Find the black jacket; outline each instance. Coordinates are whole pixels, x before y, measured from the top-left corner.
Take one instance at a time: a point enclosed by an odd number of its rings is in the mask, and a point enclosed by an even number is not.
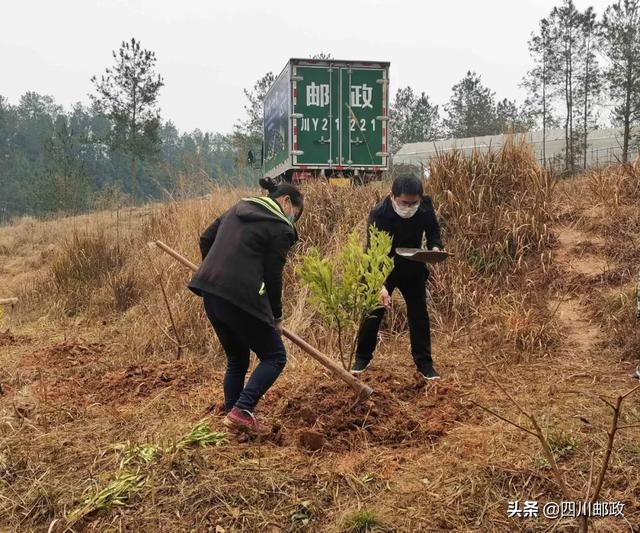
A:
[[[209,293],[225,299],[246,312],[269,324],[282,317],[281,293],[282,289],[282,273],[288,251],[298,238],[296,232],[277,202],[266,197],[255,198],[245,198],[214,221],[201,235],[200,246],[203,262],[189,283],[189,288],[198,295]]]
[[[408,275],[425,272],[425,265],[396,255],[394,249],[403,247],[412,248],[421,248],[423,244],[423,239],[426,234],[427,247],[430,249],[434,247],[444,248],[440,233],[440,228],[430,196],[424,196],[416,213],[411,218],[403,219],[394,211],[390,196],[387,196],[371,210],[368,220],[368,226],[375,225],[378,229],[383,230],[390,234],[393,238],[391,255],[394,259],[394,275]]]

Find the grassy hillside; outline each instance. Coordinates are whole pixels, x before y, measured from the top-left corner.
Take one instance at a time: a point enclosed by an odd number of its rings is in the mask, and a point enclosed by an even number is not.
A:
[[[452,259],[433,268],[429,286],[435,362],[445,379],[429,386],[414,377],[403,300],[395,295],[371,370],[362,378],[376,390],[367,404],[353,408],[349,390],[291,344],[286,372],[258,407],[258,414],[273,424],[272,434],[261,442],[238,442],[223,435],[221,411],[224,355],[202,311],[201,301],[184,288],[190,273],[147,243],[158,238],[198,263],[197,240],[205,226],[241,197],[259,191],[218,189],[211,197],[44,222],[25,219],[0,229],[0,297],[16,296],[21,300],[15,311],[5,309],[0,332],[0,529],[10,531],[107,531],[520,531],[577,530],[577,520],[509,518],[506,511],[510,500],[562,501],[562,485],[575,498],[596,487],[613,412],[598,396],[610,402],[639,383],[632,377],[640,351],[640,327],[635,318],[635,281],[640,263],[640,167],[608,168],[559,184],[537,165],[526,146],[511,143],[501,152],[464,158],[454,153],[434,162],[427,187],[436,204]],[[307,186],[305,213],[298,228],[301,237],[284,274],[286,326],[328,354],[335,353],[336,333],[325,329],[295,277],[294,267],[311,245],[319,246],[323,256],[336,255],[354,227],[364,235],[367,211],[387,193],[388,183],[353,189]],[[617,432],[599,500],[625,501],[625,517],[593,521],[596,531],[627,531],[640,528],[640,429],[631,426]],[[532,431],[527,414],[534,414],[554,458],[551,463],[535,437],[491,414],[488,409]],[[625,399],[619,425],[640,425],[639,393]],[[110,505],[105,488],[123,505]],[[172,316],[168,311],[160,285],[164,286]]]

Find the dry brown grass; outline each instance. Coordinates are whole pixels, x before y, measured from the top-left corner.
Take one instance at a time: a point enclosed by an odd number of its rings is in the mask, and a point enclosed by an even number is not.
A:
[[[558,221],[579,224],[586,231],[600,224],[607,239],[623,226],[599,214],[589,217],[585,181],[559,187],[535,162],[527,148],[514,142],[498,153],[465,158],[451,153],[434,163],[427,187],[445,224],[445,242],[456,258],[434,268],[430,285],[435,360],[447,381],[429,387],[413,379],[403,303],[396,299],[386,321],[376,358],[366,379],[378,392],[367,405],[349,412],[350,393],[294,348],[289,367],[260,407],[276,426],[265,442],[237,443],[163,454],[145,470],[146,483],[123,508],[91,513],[73,527],[77,531],[343,531],[375,522],[382,531],[549,531],[554,522],[507,519],[508,500],[558,501],[562,498],[536,443],[471,405],[470,399],[506,413],[510,404],[498,395],[473,356],[482,357],[516,397],[538,416],[572,488],[579,491],[587,485],[592,452],[598,456],[607,437],[599,430],[610,422],[608,412],[583,395],[566,392],[574,388],[611,396],[628,388],[628,373],[620,361],[621,344],[579,352],[549,302],[560,289],[565,297],[615,290],[628,295],[623,260],[634,258],[632,245],[618,250],[595,248],[589,253],[610,255],[617,276],[576,277],[556,263]],[[0,229],[0,290],[19,295],[22,303],[0,331],[0,529],[23,531],[63,530],[65,516],[95,488],[108,486],[121,460],[122,445],[155,444],[166,450],[208,412],[212,429],[220,429],[221,382],[224,356],[205,318],[200,300],[184,288],[190,274],[168,257],[147,248],[147,241],[161,239],[198,264],[198,236],[204,227],[241,197],[258,191],[218,189],[209,197],[45,222],[23,221]],[[328,353],[335,342],[335,333],[324,330],[294,276],[294,267],[310,245],[318,245],[325,256],[335,255],[354,227],[364,233],[367,210],[387,193],[388,183],[347,190],[318,185],[306,187],[306,212],[299,225],[301,241],[287,265],[285,311],[288,327]],[[640,528],[637,434],[630,430],[617,439],[603,498],[625,500],[630,527]],[[622,300],[611,296],[609,311],[593,314],[592,321],[623,339],[633,331]],[[160,271],[185,351],[178,362],[157,273],[150,262]],[[304,431],[319,433],[324,447],[314,453],[305,447]],[[627,192],[618,194],[618,216],[634,217]],[[600,521],[597,531],[630,531],[624,521]],[[631,226],[618,242],[640,239],[640,231]],[[637,403],[624,414],[627,423],[640,418]],[[557,531],[571,531],[573,522],[557,522]]]
[[[440,218],[444,221],[445,243],[456,256],[436,271],[434,295],[438,311],[444,314],[440,321],[447,321],[454,330],[463,329],[475,338],[475,342],[490,340],[490,344],[506,347],[513,345],[529,353],[533,351],[547,352],[553,336],[553,324],[545,305],[540,303],[536,293],[550,262],[549,246],[552,236],[549,227],[551,219],[551,203],[555,181],[536,161],[530,149],[517,139],[511,139],[500,152],[481,153],[475,152],[468,158],[457,152],[443,154],[431,163],[431,178],[426,188],[435,200]]]
[[[588,176],[588,183],[592,198],[595,203],[600,203],[608,207],[618,207],[640,201],[640,158],[632,163],[601,168],[591,171]]]
[[[589,193],[590,207],[582,211],[581,223],[590,231],[602,238],[605,243],[606,255],[613,267],[601,287],[597,287],[591,295],[590,302],[594,316],[605,325],[607,332],[607,344],[620,351],[623,356],[632,361],[640,359],[640,328],[635,313],[635,304],[637,296],[637,281],[640,270],[640,181],[640,158],[632,163],[593,171],[586,176]],[[593,217],[594,212],[603,216]]]

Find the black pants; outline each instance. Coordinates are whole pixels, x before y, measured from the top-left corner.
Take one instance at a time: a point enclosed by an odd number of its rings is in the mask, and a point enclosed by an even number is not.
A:
[[[390,295],[397,288],[403,296],[406,303],[412,356],[417,367],[432,364],[430,326],[426,297],[426,290],[427,272],[421,270],[405,274],[395,271],[390,275],[385,285]],[[385,308],[380,308],[362,322],[358,335],[358,339],[356,351],[358,358],[370,361],[376,347],[379,328],[385,312]]]
[[[274,383],[286,365],[286,351],[281,338],[274,327],[245,312],[224,299],[205,293],[203,299],[206,313],[218,337],[227,357],[227,367],[224,379],[225,410],[229,411],[234,406],[240,409],[252,411],[260,399]],[[250,362],[250,351],[255,352],[260,362],[245,385],[245,380]]]

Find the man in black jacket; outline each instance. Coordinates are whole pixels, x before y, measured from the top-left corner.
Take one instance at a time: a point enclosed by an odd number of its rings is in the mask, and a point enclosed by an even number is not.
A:
[[[227,413],[224,424],[231,429],[256,433],[261,431],[253,415],[255,406],[281,373],[286,363],[286,352],[281,338],[282,328],[282,275],[288,251],[298,238],[293,223],[301,214],[303,207],[303,196],[294,186],[287,184],[275,185],[272,181],[261,180],[261,184],[270,192],[269,197],[245,198],[218,218],[205,230],[200,239],[200,246],[203,262],[189,284],[190,290],[203,297],[205,310],[227,356],[227,367],[224,379],[225,409]],[[245,385],[245,380],[250,361],[250,351],[255,352],[260,362]]]
[[[379,229],[388,232],[392,237],[392,256],[394,260],[394,268],[385,283],[380,295],[381,304],[386,307],[390,302],[390,296],[397,287],[406,301],[412,355],[418,371],[425,379],[439,379],[439,374],[434,368],[431,353],[430,327],[426,299],[426,284],[429,272],[424,264],[408,260],[395,254],[396,247],[421,248],[425,235],[428,249],[440,250],[444,248],[440,234],[440,228],[430,197],[424,195],[421,181],[413,175],[402,175],[393,181],[391,194],[373,208],[369,215],[368,226],[374,225]],[[371,360],[376,346],[378,332],[385,310],[383,306],[361,323],[356,352],[356,359],[351,373],[358,374],[365,371]]]

